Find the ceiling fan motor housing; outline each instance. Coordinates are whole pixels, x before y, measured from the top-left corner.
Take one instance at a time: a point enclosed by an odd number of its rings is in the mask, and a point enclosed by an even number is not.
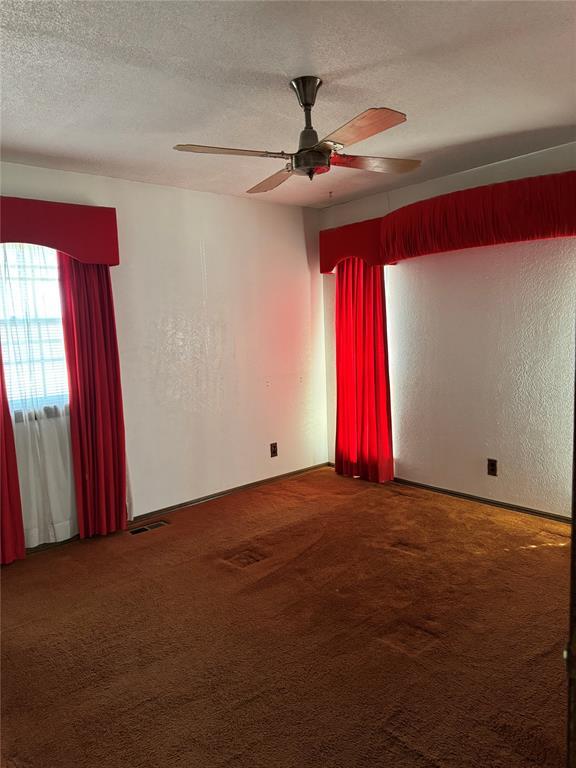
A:
[[[292,158],[292,169],[296,174],[307,175],[311,178],[315,172],[321,172],[330,168],[330,149],[314,148],[316,149],[300,149]]]

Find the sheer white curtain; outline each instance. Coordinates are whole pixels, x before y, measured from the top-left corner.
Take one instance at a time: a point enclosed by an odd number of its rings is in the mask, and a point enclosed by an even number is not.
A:
[[[70,442],[67,375],[63,336],[58,276],[57,252],[51,249],[29,244],[2,244],[0,271],[0,339],[2,346],[5,380],[14,429],[26,547],[69,539],[78,532]]]

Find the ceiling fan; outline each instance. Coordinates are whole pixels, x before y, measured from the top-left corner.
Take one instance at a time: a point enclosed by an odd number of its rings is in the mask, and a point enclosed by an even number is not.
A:
[[[267,157],[287,160],[286,166],[247,191],[251,193],[265,192],[274,189],[295,174],[308,176],[311,181],[315,174],[327,172],[333,166],[385,173],[403,173],[417,168],[421,163],[417,160],[370,157],[341,154],[343,148],[391,128],[405,121],[406,114],[387,108],[369,108],[319,141],[317,131],[312,127],[311,110],[315,103],[317,92],[322,83],[320,78],[313,76],[302,76],[292,80],[290,84],[296,93],[300,105],[304,111],[305,127],[300,134],[298,151],[294,153],[249,150],[188,144],[177,144],[174,150],[207,154]]]

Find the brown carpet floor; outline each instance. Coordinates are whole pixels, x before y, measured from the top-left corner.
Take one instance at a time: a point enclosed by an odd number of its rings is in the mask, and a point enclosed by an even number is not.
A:
[[[569,526],[396,484],[380,486],[338,477],[329,468],[239,492],[167,516],[171,525],[140,535],[121,534],[105,539],[69,543],[34,555],[3,570],[2,640],[3,762],[12,768],[513,768],[560,768],[564,756],[565,691],[562,649],[567,633]]]

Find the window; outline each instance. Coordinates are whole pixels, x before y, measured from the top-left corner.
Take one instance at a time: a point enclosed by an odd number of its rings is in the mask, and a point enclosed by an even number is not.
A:
[[[48,248],[26,244],[3,244],[0,268],[0,336],[8,400],[11,411],[35,411],[47,406],[64,406],[68,401],[68,386],[59,288],[57,251]]]

